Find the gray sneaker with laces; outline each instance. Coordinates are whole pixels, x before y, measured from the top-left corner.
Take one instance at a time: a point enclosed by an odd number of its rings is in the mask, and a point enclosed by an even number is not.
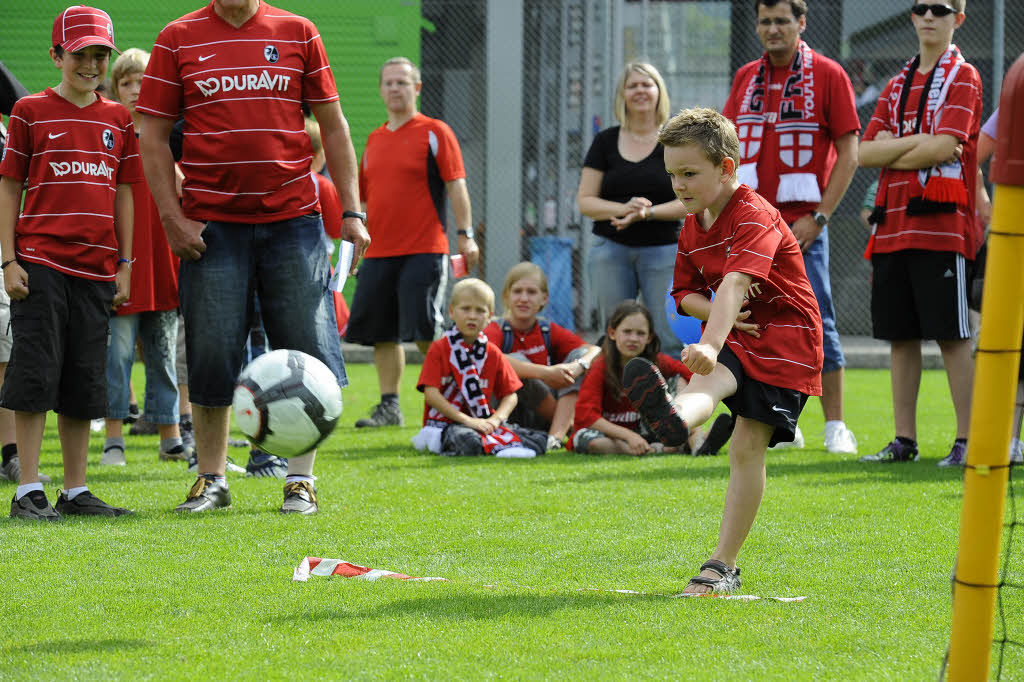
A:
[[[312,484],[307,481],[299,481],[284,484],[284,501],[280,509],[281,513],[310,515],[318,512],[316,491]]]
[[[186,500],[175,508],[175,512],[197,513],[222,508],[231,508],[231,497],[228,487],[204,476],[199,476],[190,491]]]
[[[0,479],[5,479],[16,483],[20,483],[21,473],[20,461],[17,455],[13,455],[7,462],[0,464]],[[40,483],[47,484],[51,482],[51,478],[47,475],[41,472],[37,472],[37,476]]]
[[[404,426],[404,419],[398,403],[388,402],[382,402],[375,406],[369,418],[361,418],[355,422],[355,426],[359,428],[389,426]]]
[[[59,521],[63,518],[49,503],[44,492],[40,490],[35,490],[28,493],[19,499],[16,497],[12,498],[10,517],[36,521],[47,521],[54,522]]]
[[[133,514],[133,511],[125,508],[115,507],[105,502],[87,490],[68,500],[66,492],[61,491],[55,506],[56,511],[62,515],[107,516],[113,517]]]

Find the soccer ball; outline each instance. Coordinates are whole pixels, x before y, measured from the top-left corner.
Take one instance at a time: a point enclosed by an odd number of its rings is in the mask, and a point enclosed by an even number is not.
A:
[[[319,360],[299,351],[280,349],[261,355],[243,369],[233,395],[233,409],[238,426],[254,445],[263,451],[282,457],[290,457],[303,454],[313,449],[333,431],[342,412],[341,392],[336,378],[332,371]]]

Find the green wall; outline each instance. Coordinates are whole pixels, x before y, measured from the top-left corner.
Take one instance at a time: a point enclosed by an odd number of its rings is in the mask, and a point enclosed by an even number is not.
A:
[[[276,0],[272,5],[310,18],[321,32],[338,86],[343,110],[350,124],[357,153],[361,152],[368,134],[387,118],[378,90],[379,67],[388,58],[401,55],[420,63],[421,0]],[[75,0],[31,0],[16,2],[3,0],[0,12],[0,58],[32,93],[59,83],[59,73],[48,57],[53,19]],[[115,41],[119,48],[139,47],[150,51],[159,31],[169,22],[202,6],[202,0],[97,0],[94,5],[108,12],[114,23]]]

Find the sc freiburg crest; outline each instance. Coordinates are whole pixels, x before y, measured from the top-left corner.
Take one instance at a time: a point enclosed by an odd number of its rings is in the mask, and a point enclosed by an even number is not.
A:
[[[274,45],[267,45],[264,49],[264,55],[266,59],[269,63],[276,63],[279,59],[279,53],[277,49]]]
[[[102,133],[102,140],[105,146],[108,150],[112,150],[114,147],[115,141],[113,133],[110,129],[104,129]]]

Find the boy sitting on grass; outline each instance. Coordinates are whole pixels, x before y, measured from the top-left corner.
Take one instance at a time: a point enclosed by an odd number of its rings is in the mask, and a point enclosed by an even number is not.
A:
[[[546,434],[504,423],[517,404],[516,392],[523,384],[499,348],[488,341],[483,332],[494,313],[494,292],[486,283],[476,278],[460,280],[453,288],[449,310],[455,326],[430,345],[423,364],[417,387],[425,396],[424,426],[412,442],[419,449],[447,455],[491,455],[508,458],[529,458],[546,452]],[[491,399],[498,400],[497,408],[491,409]]]
[[[665,148],[665,163],[677,197],[689,211],[680,235],[672,292],[681,312],[706,321],[700,341],[685,347],[680,359],[694,373],[689,383],[673,400],[667,396],[664,379],[655,365],[642,358],[633,358],[624,369],[623,382],[631,403],[667,447],[687,441],[689,430],[709,419],[720,400],[731,410],[736,422],[729,449],[730,475],[717,547],[685,589],[684,595],[734,591],[741,586],[736,560],[757,513],[765,487],[765,458],[767,447],[793,438],[799,415],[809,395],[821,395],[820,375],[823,361],[822,324],[797,241],[775,207],[736,178],[740,144],[733,124],[715,110],[698,108],[682,111],[665,124],[658,138]]]

